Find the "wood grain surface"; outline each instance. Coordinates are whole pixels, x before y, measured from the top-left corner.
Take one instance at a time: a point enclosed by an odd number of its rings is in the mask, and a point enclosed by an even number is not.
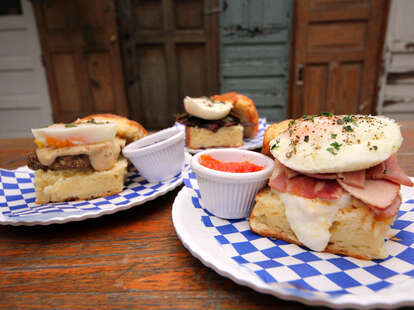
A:
[[[206,267],[186,250],[177,238],[171,219],[171,207],[179,188],[167,194],[143,205],[111,215],[106,215],[99,218],[64,224],[57,224],[46,226],[24,227],[0,226],[0,309],[28,308],[33,309],[231,309],[302,309],[308,307],[296,302],[284,301],[272,296],[258,293],[246,287],[240,286]],[[30,139],[0,139],[0,167],[12,169],[24,165],[24,155],[35,147]],[[414,122],[403,124],[404,143],[399,155],[400,164],[409,175],[414,176]]]

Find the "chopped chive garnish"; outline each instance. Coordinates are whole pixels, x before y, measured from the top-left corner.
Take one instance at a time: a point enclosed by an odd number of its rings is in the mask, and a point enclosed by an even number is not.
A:
[[[334,142],[329,145],[333,146],[336,150],[339,150],[342,145],[343,144],[339,144],[339,143],[335,141],[336,142]]]
[[[334,155],[338,155],[337,154],[333,148],[327,148],[326,150]]]
[[[72,123],[68,123],[66,124],[65,125],[66,128],[76,127],[76,125]]]
[[[334,115],[332,113],[328,112],[322,112],[317,116],[324,116],[331,117]]]
[[[353,132],[353,128],[349,125],[342,127],[346,130],[345,131],[349,132]]]
[[[289,126],[293,126],[295,124],[295,120],[292,120],[289,122]]]
[[[306,119],[308,117],[305,113],[302,117],[304,119]]]
[[[337,134],[331,133],[331,138],[334,139],[337,137]]]

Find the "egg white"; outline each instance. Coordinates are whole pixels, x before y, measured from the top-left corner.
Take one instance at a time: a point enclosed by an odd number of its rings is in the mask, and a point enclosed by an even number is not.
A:
[[[286,217],[290,225],[290,227],[295,234],[299,241],[312,250],[317,251],[323,251],[326,247],[331,237],[330,229],[338,211],[341,208],[349,206],[351,203],[351,196],[345,193],[340,198],[335,200],[309,199],[286,193],[277,192],[281,200],[284,204]]]
[[[304,173],[329,173],[353,171],[364,169],[374,166],[384,161],[399,149],[403,140],[399,126],[394,120],[381,116],[367,116],[361,115],[347,116],[342,115],[338,116],[327,116],[307,117],[293,121],[289,124],[289,128],[270,142],[271,151],[275,158],[291,169]]]
[[[63,141],[67,140],[72,141],[73,144],[88,144],[97,143],[114,139],[116,132],[116,126],[114,123],[94,124],[85,123],[81,123],[76,125],[73,127],[68,127],[63,124],[55,124],[44,128],[32,129],[32,133],[35,139],[39,140],[42,144],[46,146],[48,145],[47,140],[48,137]]]

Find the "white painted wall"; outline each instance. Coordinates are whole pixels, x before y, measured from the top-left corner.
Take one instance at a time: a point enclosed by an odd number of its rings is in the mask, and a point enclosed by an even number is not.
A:
[[[377,109],[378,114],[386,115],[400,121],[414,120],[414,21],[413,17],[414,11],[414,0],[392,0],[390,9],[384,53],[384,70],[381,79],[379,98]],[[389,78],[391,74],[398,78],[391,83]],[[407,74],[412,74],[413,78],[406,78]],[[392,101],[392,104],[384,105],[386,101]]]
[[[51,106],[47,86],[45,71],[41,59],[41,48],[33,10],[31,2],[27,0],[21,0],[23,13],[22,15],[18,15],[0,16],[0,138],[11,137],[27,137],[31,136],[30,128],[42,127],[52,123],[52,117]]]

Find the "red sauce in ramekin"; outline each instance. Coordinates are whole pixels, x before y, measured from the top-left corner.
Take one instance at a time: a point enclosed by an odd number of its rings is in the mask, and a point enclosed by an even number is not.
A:
[[[264,166],[256,165],[248,161],[238,162],[223,162],[214,158],[209,155],[201,155],[199,162],[202,166],[212,169],[220,171],[238,173],[254,172],[259,171],[264,169]]]

